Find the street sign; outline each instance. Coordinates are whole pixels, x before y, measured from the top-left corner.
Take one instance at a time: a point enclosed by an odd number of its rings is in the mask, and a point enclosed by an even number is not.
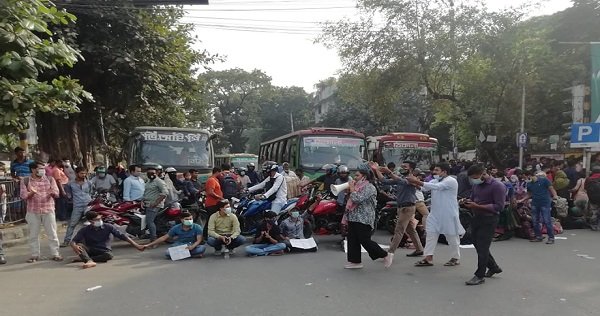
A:
[[[571,148],[585,148],[592,147],[600,145],[600,123],[589,123],[585,124],[573,124],[571,131]]]
[[[528,139],[528,134],[526,133],[518,133],[517,136],[517,146],[520,147],[526,148],[527,147]]]

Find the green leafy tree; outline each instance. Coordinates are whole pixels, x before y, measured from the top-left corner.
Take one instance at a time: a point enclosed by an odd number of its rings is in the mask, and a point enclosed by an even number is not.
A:
[[[76,17],[53,6],[50,1],[42,0],[19,1],[15,0],[3,0],[0,4],[0,113],[0,133],[14,133],[28,128],[28,118],[37,112],[54,113],[74,113],[79,111],[78,105],[85,101],[92,102],[90,94],[86,92],[78,81],[68,76],[61,76],[54,73],[59,67],[72,67],[81,57],[77,50],[66,42],[62,36],[51,31],[52,26],[63,25],[72,25]]]

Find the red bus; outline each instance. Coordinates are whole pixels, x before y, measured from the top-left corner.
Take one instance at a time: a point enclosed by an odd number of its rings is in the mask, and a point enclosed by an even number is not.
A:
[[[260,163],[267,161],[274,161],[280,163],[289,162],[292,169],[300,167],[304,169],[307,177],[314,178],[323,173],[322,167],[326,164],[341,164],[346,165],[351,169],[356,169],[363,160],[365,145],[365,138],[364,134],[348,129],[314,127],[309,129],[297,131],[266,142],[261,143],[259,154],[259,159]]]
[[[425,171],[429,169],[430,165],[437,161],[437,147],[438,143],[437,139],[433,138],[426,134],[416,133],[393,132],[386,135],[369,137],[367,139],[367,159],[378,162],[381,165],[393,162],[397,165],[407,160],[415,162],[419,168]]]

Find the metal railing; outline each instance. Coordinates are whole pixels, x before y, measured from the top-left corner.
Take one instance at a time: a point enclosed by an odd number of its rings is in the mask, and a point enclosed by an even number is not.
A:
[[[14,180],[9,178],[0,178],[0,224],[12,224],[24,221],[26,213],[26,202],[22,200],[19,195],[19,190],[20,182]]]

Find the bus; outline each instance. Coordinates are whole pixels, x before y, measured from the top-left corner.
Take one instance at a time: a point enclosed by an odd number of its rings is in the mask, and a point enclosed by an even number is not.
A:
[[[225,164],[233,165],[236,169],[238,168],[245,167],[249,164],[253,162],[255,166],[258,166],[258,155],[246,153],[239,153],[235,154],[224,154],[215,156],[215,166],[221,166]]]
[[[394,132],[386,135],[367,137],[367,159],[373,161],[377,162],[382,165],[392,162],[398,165],[404,161],[408,160],[416,163],[418,168],[426,172],[433,163],[437,162],[437,147],[438,143],[437,139],[433,138],[426,134],[414,133]]]
[[[160,165],[164,168],[173,167],[179,172],[186,172],[190,169],[198,170],[202,184],[207,180],[211,173],[214,165],[214,153],[212,143],[214,137],[207,130],[188,128],[162,127],[153,127],[144,126],[137,127],[129,135],[125,148],[125,153],[128,163],[142,166],[142,169],[152,166]]]
[[[279,163],[290,162],[290,169],[302,168],[306,176],[313,179],[324,173],[322,167],[326,164],[333,164],[346,165],[352,170],[356,170],[359,165],[363,162],[363,158],[365,147],[365,138],[364,134],[349,129],[327,128],[312,128],[298,131],[261,143],[259,154],[261,164],[267,161],[274,161]]]

